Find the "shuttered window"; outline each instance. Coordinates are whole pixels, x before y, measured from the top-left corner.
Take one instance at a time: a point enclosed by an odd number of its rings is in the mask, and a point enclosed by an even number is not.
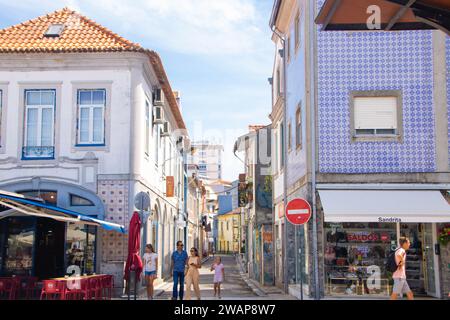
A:
[[[354,97],[354,126],[356,135],[393,135],[397,134],[398,126],[397,112],[398,108],[398,98],[395,96],[386,96],[384,97]]]

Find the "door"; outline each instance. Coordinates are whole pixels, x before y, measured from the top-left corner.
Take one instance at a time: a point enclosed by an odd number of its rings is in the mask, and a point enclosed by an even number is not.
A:
[[[38,218],[36,232],[35,275],[40,279],[45,279],[63,276],[65,275],[64,261],[65,249],[65,223],[54,220],[43,218]]]
[[[426,223],[423,229],[423,259],[424,267],[425,287],[427,294],[431,296],[437,297],[437,288],[436,284],[437,274],[438,271],[435,268],[436,264],[434,246],[435,241],[435,236],[436,238],[434,224]]]

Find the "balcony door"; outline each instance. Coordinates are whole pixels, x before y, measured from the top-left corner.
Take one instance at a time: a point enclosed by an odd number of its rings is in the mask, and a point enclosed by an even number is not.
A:
[[[55,103],[55,90],[25,90],[25,133],[24,146],[22,156],[25,159],[54,159],[54,125]]]

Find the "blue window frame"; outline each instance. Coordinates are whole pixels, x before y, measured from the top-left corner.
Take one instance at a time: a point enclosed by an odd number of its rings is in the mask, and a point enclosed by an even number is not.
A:
[[[105,120],[106,98],[106,89],[79,89],[77,92],[77,146],[105,146]]]
[[[30,90],[25,90],[25,97],[24,138],[22,153],[22,159],[27,160],[40,159],[38,160],[50,159],[54,159],[54,154],[55,150],[54,145],[54,129],[55,119],[56,97],[56,90],[52,89],[32,89]]]

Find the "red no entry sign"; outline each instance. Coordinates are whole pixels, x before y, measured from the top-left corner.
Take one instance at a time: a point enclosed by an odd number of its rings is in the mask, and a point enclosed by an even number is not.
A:
[[[308,222],[311,216],[311,206],[307,201],[303,199],[298,198],[290,201],[287,206],[285,212],[286,217],[288,221],[295,225],[302,225]]]

